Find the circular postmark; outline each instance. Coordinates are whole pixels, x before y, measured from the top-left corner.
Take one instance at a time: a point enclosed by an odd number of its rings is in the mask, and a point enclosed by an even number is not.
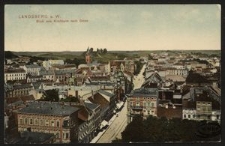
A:
[[[215,122],[201,122],[198,126],[197,128],[196,135],[202,138],[211,138],[217,136],[221,134],[221,127],[219,123]]]

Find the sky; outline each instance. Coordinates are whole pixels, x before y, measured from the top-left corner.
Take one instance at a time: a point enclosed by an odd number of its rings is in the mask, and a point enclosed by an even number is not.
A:
[[[96,5],[5,5],[5,23],[4,27],[5,33],[5,51],[34,51],[85,51],[88,47],[99,48],[107,48],[108,51],[119,50],[127,51],[138,50],[221,50],[221,10],[220,5],[213,4],[189,5],[104,5]],[[86,20],[86,22],[80,22],[80,20]],[[44,14],[44,18],[40,17]],[[69,22],[61,22],[66,20]],[[73,22],[70,20],[78,20]],[[42,19],[44,22],[40,22]],[[46,22],[50,20],[52,22]],[[28,18],[23,18],[27,16]]]

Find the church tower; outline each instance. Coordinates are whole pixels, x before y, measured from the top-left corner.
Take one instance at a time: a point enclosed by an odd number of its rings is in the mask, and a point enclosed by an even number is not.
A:
[[[89,64],[92,62],[91,51],[90,53],[89,47],[88,47],[85,57],[86,63]]]

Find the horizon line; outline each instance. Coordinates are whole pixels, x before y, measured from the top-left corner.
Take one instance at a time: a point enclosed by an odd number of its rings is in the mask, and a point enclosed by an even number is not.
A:
[[[203,51],[201,50],[208,51],[221,51],[221,49],[164,49],[166,50],[160,49],[156,49],[152,50],[107,50],[107,52],[113,51],[124,52],[140,51]],[[5,53],[5,51],[18,52],[84,52],[87,50],[73,50],[69,51],[71,50],[59,51],[37,51],[39,50],[35,51],[16,51],[8,50],[4,50]]]

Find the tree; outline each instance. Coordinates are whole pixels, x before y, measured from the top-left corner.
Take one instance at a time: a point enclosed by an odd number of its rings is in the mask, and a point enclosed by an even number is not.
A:
[[[204,122],[189,120],[183,120],[178,118],[168,119],[164,118],[166,117],[159,118],[151,116],[149,116],[146,120],[142,120],[142,117],[135,118],[132,122],[128,124],[126,128],[122,133],[122,141],[127,142],[133,141],[134,142],[141,142],[139,141],[146,142],[169,142],[174,141],[172,142],[185,141],[200,141],[204,140],[204,141],[208,140],[217,141],[220,136],[220,132],[216,133],[216,137],[209,138],[207,139],[203,139],[197,135],[199,129],[197,128],[201,127],[198,125],[204,123]]]
[[[103,53],[106,54],[107,53],[107,49],[105,48],[104,47]]]
[[[10,51],[5,51],[5,58],[8,59],[16,58],[19,57]]]
[[[90,48],[89,52],[90,50],[90,53],[93,53],[93,48]]]
[[[75,57],[75,58],[71,60],[72,59],[67,59],[66,58],[65,63],[70,64],[76,64],[74,65],[78,66],[83,63],[85,63],[85,61],[84,57],[82,58]]]
[[[44,96],[42,100],[47,101],[51,101],[58,102],[59,100],[58,90],[54,89],[50,90],[46,90]]]
[[[140,142],[144,140],[144,130],[143,121],[141,116],[137,116],[135,117],[134,117],[133,121],[126,127],[125,131],[122,132],[122,139],[127,142],[133,141],[134,142]]]
[[[101,47],[100,51],[101,55],[103,53],[103,49]]]

